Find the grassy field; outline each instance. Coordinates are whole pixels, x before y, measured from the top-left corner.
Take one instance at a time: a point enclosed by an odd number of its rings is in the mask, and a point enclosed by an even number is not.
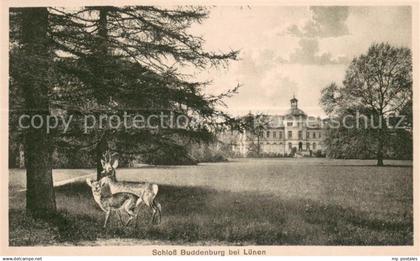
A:
[[[116,244],[120,245],[147,244],[217,244],[240,245],[258,244],[269,245],[409,245],[413,244],[412,173],[411,161],[386,161],[387,167],[376,167],[373,161],[311,159],[260,159],[256,160],[240,160],[224,163],[201,164],[197,166],[151,167],[117,170],[117,176],[120,180],[157,182],[160,186],[158,198],[163,208],[162,223],[157,226],[149,225],[150,213],[145,207],[139,219],[137,228],[120,226],[114,217],[106,230],[102,229],[104,214],[92,199],[89,188],[82,180],[56,187],[57,205],[60,213],[48,222],[36,222],[25,213],[24,170],[11,170],[9,182],[9,245],[79,245]],[[54,181],[92,174],[93,170],[54,170]]]

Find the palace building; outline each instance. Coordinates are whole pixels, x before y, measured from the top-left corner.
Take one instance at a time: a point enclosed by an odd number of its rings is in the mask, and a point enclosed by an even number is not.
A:
[[[311,156],[317,152],[324,152],[323,139],[325,135],[324,123],[320,117],[309,116],[302,110],[298,106],[298,101],[294,96],[290,101],[290,109],[283,115],[269,115],[264,128],[256,134],[252,134],[248,131],[238,135],[233,150],[241,156],[247,156],[251,150],[255,152],[257,149],[260,154],[285,156],[284,155],[291,155],[294,151],[296,155],[304,156],[303,155]]]

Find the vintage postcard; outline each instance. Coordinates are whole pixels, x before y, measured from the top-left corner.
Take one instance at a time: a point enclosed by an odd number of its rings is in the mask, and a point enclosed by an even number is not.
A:
[[[307,1],[226,2],[60,1],[3,1],[2,6],[2,149],[2,197],[1,256],[101,255],[189,256],[356,255],[418,256],[419,252],[418,202],[419,164],[418,138],[419,122],[419,1],[372,2],[346,1],[339,2]]]

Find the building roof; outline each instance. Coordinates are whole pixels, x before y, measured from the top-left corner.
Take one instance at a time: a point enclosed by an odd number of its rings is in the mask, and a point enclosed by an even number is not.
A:
[[[307,116],[305,112],[302,110],[296,107],[297,108],[290,108],[285,114],[285,116],[293,116],[297,117],[300,116],[305,117]]]
[[[298,101],[295,97],[295,95],[292,96],[294,97],[290,100],[291,106],[289,110],[287,110],[287,112],[285,114],[286,117],[305,117],[307,116],[305,112],[302,110],[298,108]]]

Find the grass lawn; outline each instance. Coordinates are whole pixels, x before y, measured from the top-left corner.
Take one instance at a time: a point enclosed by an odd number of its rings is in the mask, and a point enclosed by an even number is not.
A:
[[[10,170],[9,189],[9,242],[11,246],[37,245],[158,244],[217,244],[240,245],[260,244],[269,245],[413,245],[412,171],[411,162],[386,161],[387,167],[376,167],[374,161],[355,161],[316,159],[262,159],[257,160],[240,160],[224,163],[201,164],[197,166],[155,167],[117,170],[117,177],[122,180],[155,182],[160,185],[158,199],[162,206],[162,224],[155,226],[148,224],[151,214],[145,207],[139,219],[137,228],[120,226],[114,215],[107,229],[102,229],[104,214],[93,200],[89,187],[82,181],[56,187],[56,197],[59,214],[47,222],[35,222],[30,216],[25,214],[25,192],[18,189],[25,171]],[[53,175],[84,176],[94,170],[56,170]]]

